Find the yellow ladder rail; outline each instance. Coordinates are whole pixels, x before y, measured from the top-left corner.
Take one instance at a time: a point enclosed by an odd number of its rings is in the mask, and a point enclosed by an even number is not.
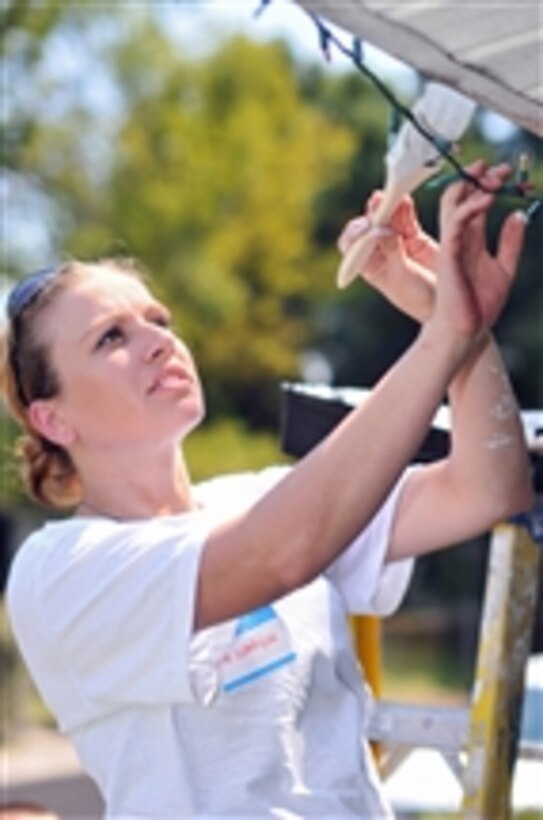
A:
[[[381,619],[376,616],[367,615],[363,616],[352,616],[351,625],[355,650],[364,671],[364,677],[370,688],[374,697],[380,697],[382,688],[382,642],[381,638],[382,630]]]
[[[495,527],[491,535],[488,567],[471,704],[466,707],[441,707],[396,703],[379,699],[380,665],[379,627],[370,619],[355,619],[355,639],[360,662],[369,663],[373,687],[377,690],[369,726],[369,738],[379,751],[378,758],[382,775],[385,779],[393,773],[413,749],[420,747],[431,748],[439,751],[459,780],[463,793],[460,816],[469,820],[507,820],[510,816],[511,792],[515,763],[519,755],[543,759],[543,749],[519,749],[518,740],[526,664],[529,658],[537,598],[538,577],[541,551],[530,530],[516,523],[504,523]],[[533,522],[540,522],[534,511]]]
[[[526,663],[529,655],[537,596],[538,574],[541,550],[524,527],[513,524],[502,524],[494,529],[492,539],[474,685],[472,692],[466,766],[463,777],[464,797],[462,807],[462,817],[501,820],[509,817],[511,787],[516,759]]]

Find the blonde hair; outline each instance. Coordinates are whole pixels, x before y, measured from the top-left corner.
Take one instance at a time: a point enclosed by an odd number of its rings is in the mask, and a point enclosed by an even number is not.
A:
[[[49,508],[60,509],[72,507],[81,501],[82,493],[81,481],[69,454],[64,448],[42,436],[30,424],[27,411],[29,405],[38,398],[51,398],[60,392],[62,386],[51,362],[48,347],[38,334],[39,317],[74,280],[90,275],[95,268],[108,269],[132,276],[141,280],[145,276],[133,259],[102,259],[96,262],[71,261],[59,266],[58,271],[28,307],[24,307],[17,319],[8,321],[0,333],[0,394],[11,416],[23,430],[23,434],[16,442],[14,456],[19,461],[22,480],[29,495],[39,503]]]

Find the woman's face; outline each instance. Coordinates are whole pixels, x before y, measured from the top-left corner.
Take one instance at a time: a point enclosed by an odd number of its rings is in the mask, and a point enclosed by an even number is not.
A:
[[[73,442],[86,447],[107,449],[110,453],[117,448],[176,442],[202,420],[204,407],[200,382],[190,353],[169,327],[170,317],[168,311],[154,299],[144,284],[131,276],[117,271],[95,267],[89,274],[73,281],[44,312],[40,320],[40,335],[49,347],[52,365],[58,375],[61,387],[60,394],[52,400],[73,435]]]

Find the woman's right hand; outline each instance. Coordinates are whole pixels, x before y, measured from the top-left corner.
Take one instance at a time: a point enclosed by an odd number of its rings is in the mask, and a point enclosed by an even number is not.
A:
[[[418,322],[424,322],[432,313],[435,297],[435,275],[438,247],[436,242],[424,232],[418,220],[413,200],[409,195],[404,195],[386,228],[375,228],[375,246],[360,276],[400,310]],[[378,207],[384,193],[379,190],[373,193],[367,204],[366,215],[350,220],[343,230],[338,240],[338,248],[344,255],[358,238],[371,228],[371,215]]]

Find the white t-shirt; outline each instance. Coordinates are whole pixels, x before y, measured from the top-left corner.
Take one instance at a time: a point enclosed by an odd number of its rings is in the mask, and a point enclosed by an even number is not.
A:
[[[409,580],[412,561],[383,565],[393,515],[403,481],[399,483],[372,522],[326,573],[299,590],[246,616],[192,634],[194,598],[200,556],[207,535],[216,522],[253,503],[283,475],[284,467],[258,473],[225,477],[200,485],[196,491],[203,507],[187,514],[124,522],[89,517],[49,523],[30,537],[16,555],[8,583],[8,610],[16,638],[38,687],[64,733],[71,737],[82,763],[105,797],[108,818],[179,820],[192,817],[279,818],[334,817],[381,818],[391,816],[364,739],[368,713],[368,698],[352,647],[347,616],[349,612],[388,614],[398,605]]]

